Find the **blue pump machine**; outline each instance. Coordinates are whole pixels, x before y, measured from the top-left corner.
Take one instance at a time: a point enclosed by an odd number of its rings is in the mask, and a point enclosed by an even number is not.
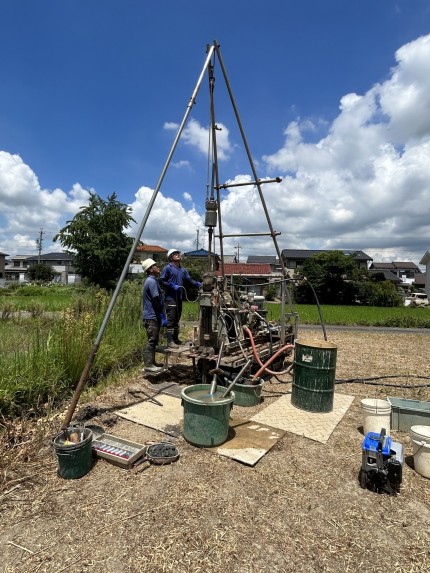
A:
[[[380,493],[384,492],[394,496],[399,493],[402,480],[402,472],[404,460],[403,444],[393,441],[391,437],[386,435],[386,431],[383,427],[380,434],[372,432],[367,433],[362,444],[362,464],[359,477],[361,487]]]

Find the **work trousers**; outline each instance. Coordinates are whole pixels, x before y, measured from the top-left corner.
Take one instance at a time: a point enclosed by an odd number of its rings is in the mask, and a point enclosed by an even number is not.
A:
[[[151,319],[149,320],[143,320],[144,327],[146,331],[147,335],[147,343],[145,349],[146,352],[153,354],[159,341],[160,331],[160,323],[155,319]]]
[[[168,342],[174,341],[175,343],[179,338],[179,322],[181,317],[182,311],[182,300],[176,300],[168,299],[165,301],[167,324],[166,335]]]

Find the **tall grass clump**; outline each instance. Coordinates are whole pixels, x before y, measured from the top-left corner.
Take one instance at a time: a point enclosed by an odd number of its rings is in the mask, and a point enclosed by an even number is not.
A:
[[[24,318],[20,314],[0,322],[0,411],[5,415],[18,415],[25,409],[41,410],[44,404],[58,402],[68,397],[78,382],[92,350],[110,302],[110,295],[105,291],[94,287],[74,299],[73,305],[65,309],[54,317],[35,312]],[[141,326],[141,285],[137,283],[125,283],[115,304],[101,341],[88,377],[88,383],[96,384],[109,373],[124,369],[141,360],[146,335]]]

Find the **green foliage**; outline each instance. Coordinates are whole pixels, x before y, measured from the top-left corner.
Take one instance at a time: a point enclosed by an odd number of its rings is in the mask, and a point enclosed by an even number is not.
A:
[[[357,303],[372,306],[393,307],[402,305],[402,299],[395,287],[392,283],[384,278],[382,280],[377,276],[370,275],[370,277],[363,277],[362,280],[354,282],[355,294]]]
[[[276,297],[277,297],[279,293],[279,289],[278,285],[274,284],[269,284],[266,291],[265,298],[268,301],[274,301]]]
[[[74,303],[55,318],[40,311],[39,305],[30,316],[13,315],[0,322],[0,409],[3,415],[14,416],[30,407],[39,411],[46,402],[53,403],[63,401],[76,386],[93,347],[110,299],[108,292],[102,289],[90,288],[84,295],[74,298]],[[106,328],[89,374],[88,383],[94,385],[110,374],[129,367],[141,361],[146,335],[141,325],[141,284],[125,282],[117,300]]]
[[[24,285],[19,288],[20,289],[15,291],[15,297],[29,297],[34,298],[35,296],[39,297],[48,295],[49,291],[44,286],[38,285]]]
[[[355,299],[354,287],[352,281],[359,279],[360,274],[354,257],[350,255],[345,255],[339,251],[330,251],[315,255],[306,260],[299,274],[308,279],[295,288],[295,300],[299,303],[308,303],[315,302],[315,294],[321,304],[353,304]]]
[[[31,281],[49,282],[53,280],[58,273],[49,266],[41,263],[39,264],[35,264],[29,267],[27,273]]]
[[[87,291],[88,294],[88,288],[81,285],[57,285],[53,283],[49,283],[44,285],[31,284],[18,286],[12,285],[0,290],[0,312],[8,308],[16,312],[21,311],[31,312],[35,304],[40,303],[43,307],[43,311],[60,311],[72,305],[74,300]]]
[[[76,251],[74,266],[79,274],[90,283],[108,289],[113,288],[122,271],[133,242],[124,232],[133,220],[131,216],[131,208],[117,200],[115,192],[105,201],[95,194],[91,192],[88,207],[82,207],[72,220],[57,234],[54,240],[60,242],[63,247]]]
[[[306,260],[299,274],[307,279],[299,283],[293,290],[294,300],[298,303],[307,304],[316,303],[316,298],[320,304],[337,305],[348,305],[359,304],[373,306],[399,306],[402,301],[396,290],[395,286],[389,281],[385,279],[383,274],[370,274],[367,270],[359,269],[353,255],[346,255],[339,251],[332,251],[315,255]]]

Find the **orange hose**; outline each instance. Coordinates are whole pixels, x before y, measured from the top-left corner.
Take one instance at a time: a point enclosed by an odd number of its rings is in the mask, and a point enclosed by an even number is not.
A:
[[[280,354],[291,348],[295,348],[293,344],[288,344],[282,347],[274,354],[269,358],[266,363],[262,362],[258,354],[254,339],[252,333],[248,327],[243,326],[244,331],[247,333],[250,340],[253,351],[254,356],[261,368],[258,371],[253,377],[254,381],[264,371],[272,375],[280,375],[288,373],[291,368],[291,364],[285,371],[279,372],[272,371],[267,368]]]

